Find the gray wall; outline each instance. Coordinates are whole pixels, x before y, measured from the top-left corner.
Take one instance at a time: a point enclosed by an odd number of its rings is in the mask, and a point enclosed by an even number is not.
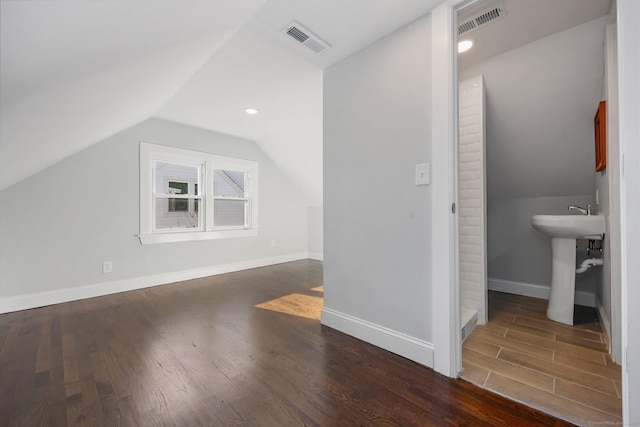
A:
[[[290,254],[307,252],[307,210],[302,198],[265,157],[253,142],[160,120],[148,120],[74,155],[31,177],[0,192],[0,298],[32,293],[186,270]],[[143,141],[258,161],[260,165],[259,236],[253,237],[150,245],[142,246],[136,236],[139,232],[139,141]],[[101,271],[102,260],[113,260],[113,273],[104,276]],[[277,248],[272,248],[270,242],[277,239]]]
[[[603,40],[606,16],[514,49],[460,71],[460,81],[481,74],[485,79],[487,103],[487,190],[490,198],[548,197],[593,194],[594,167],[593,122],[596,107],[601,98],[604,64]]]
[[[600,96],[603,79],[604,56],[602,47],[605,21],[604,17],[536,41],[461,70],[460,80],[482,73],[486,82],[487,111],[488,274],[489,278],[549,286],[551,251],[548,237],[535,231],[530,224],[530,217],[535,214],[565,214],[567,204],[593,204],[594,169],[593,118]],[[577,289],[595,292],[594,274],[588,273],[577,278]]]
[[[323,259],[323,254],[324,250],[323,245],[323,206],[309,206],[307,210],[308,214],[308,248],[310,257],[321,260]]]
[[[429,312],[431,305],[430,266],[430,186],[414,186],[415,165],[430,160],[430,49],[431,41],[430,17],[427,16],[326,70],[324,80],[324,221],[325,307],[427,341],[431,341],[432,329]]]
[[[583,196],[494,199],[489,201],[487,214],[488,218],[488,278],[515,282],[549,286],[551,279],[551,245],[549,237],[535,230],[531,225],[531,216],[538,214],[568,214],[567,205],[571,204],[583,206],[594,203],[591,195]],[[594,293],[596,281],[596,269],[591,269],[584,273],[576,275],[576,289]],[[579,251],[575,262],[580,262],[588,256],[585,251]]]

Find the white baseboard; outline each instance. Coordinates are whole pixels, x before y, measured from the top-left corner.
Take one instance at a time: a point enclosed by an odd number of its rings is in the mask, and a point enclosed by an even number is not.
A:
[[[0,298],[0,314],[5,313],[100,296],[139,289],[171,283],[244,270],[294,261],[308,258],[309,254],[305,252],[244,261],[195,269],[113,281],[61,289],[50,291],[25,294],[10,297]]]
[[[478,311],[467,307],[461,307],[461,326],[462,324],[461,333],[461,341],[464,342],[467,337],[473,332],[478,323]]]
[[[433,355],[434,349],[433,344],[367,321],[353,316],[348,315],[326,307],[323,307],[321,314],[321,320],[322,324],[330,327],[399,355],[428,367],[433,368]]]
[[[308,253],[308,258],[311,259],[319,261],[323,261],[323,253],[311,252]]]
[[[611,354],[611,325],[610,320],[607,315],[602,303],[599,299],[596,298],[599,317],[605,331],[606,335],[606,341],[609,350],[609,354]]]
[[[549,299],[550,291],[550,287],[544,285],[524,283],[499,279],[488,278],[488,289],[496,291],[544,299]],[[597,307],[595,293],[577,290],[575,296],[575,304],[590,307]]]

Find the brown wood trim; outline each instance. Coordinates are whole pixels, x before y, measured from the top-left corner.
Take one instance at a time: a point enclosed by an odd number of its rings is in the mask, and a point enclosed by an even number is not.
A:
[[[606,167],[606,101],[601,101],[598,106],[596,114],[594,118],[595,147],[596,171],[603,171]]]

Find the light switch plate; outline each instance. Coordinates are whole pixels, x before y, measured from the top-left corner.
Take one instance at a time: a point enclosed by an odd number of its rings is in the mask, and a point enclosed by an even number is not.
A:
[[[416,165],[415,172],[415,185],[419,186],[420,185],[428,185],[430,182],[430,167],[429,163],[424,163]]]

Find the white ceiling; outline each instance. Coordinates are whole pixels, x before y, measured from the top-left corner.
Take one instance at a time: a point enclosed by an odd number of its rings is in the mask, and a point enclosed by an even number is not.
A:
[[[138,1],[33,1],[1,0],[0,189],[5,188],[80,150],[151,117],[163,118],[255,140],[270,158],[303,188],[310,204],[320,204],[322,196],[322,69],[428,12],[439,0],[404,0],[402,9],[387,0],[316,1],[280,0],[252,0],[230,1],[191,0],[188,4],[180,0]],[[329,42],[333,47],[317,56],[280,33],[283,27],[295,19]],[[260,109],[258,116],[248,118],[243,111],[250,104]]]
[[[460,76],[464,78],[482,74],[486,85],[487,115],[487,191],[490,198],[524,198],[591,194],[593,186],[593,118],[602,90],[604,67],[604,27],[611,0],[502,0],[507,15],[461,37],[475,39],[476,45],[469,51],[459,55]],[[473,10],[460,12],[459,22],[495,4],[495,0],[485,0],[474,5]]]
[[[604,70],[604,51],[603,44],[606,16],[498,55],[462,71],[460,77],[465,78],[482,74],[486,85],[486,144],[487,194],[490,199],[506,199],[585,195],[593,194],[594,180],[593,116],[602,97]]]
[[[430,11],[441,0],[404,0],[400,3],[387,0],[241,0],[231,1],[191,0],[134,0],[38,1],[0,0],[0,190],[7,187],[66,157],[146,119],[156,117],[255,140],[279,168],[303,189],[309,204],[322,204],[322,70]],[[610,0],[505,0],[509,16],[502,21],[526,19],[540,5],[560,11],[553,27],[543,24],[550,21],[548,8],[532,29],[519,22],[509,24],[516,33],[499,37],[524,43],[540,37],[539,25],[547,31],[558,31],[588,19],[590,11]],[[317,56],[281,33],[282,28],[294,19],[333,46]],[[259,115],[248,117],[242,110],[249,105],[260,109]],[[526,14],[516,13],[514,1],[531,9]],[[558,9],[559,3],[572,5]]]
[[[506,11],[505,17],[463,34],[459,39],[473,39],[475,44],[472,49],[458,56],[458,63],[460,68],[465,68],[473,64],[531,42],[603,16],[608,13],[611,0],[481,0],[471,3],[467,8],[460,10],[457,22],[461,23],[477,14],[485,11],[494,5],[502,5]]]
[[[263,4],[264,0],[246,0],[235,2],[192,1],[189,8],[182,1],[19,1],[3,0],[0,4],[0,190],[88,146],[149,118],[168,101],[203,63],[244,25]]]

